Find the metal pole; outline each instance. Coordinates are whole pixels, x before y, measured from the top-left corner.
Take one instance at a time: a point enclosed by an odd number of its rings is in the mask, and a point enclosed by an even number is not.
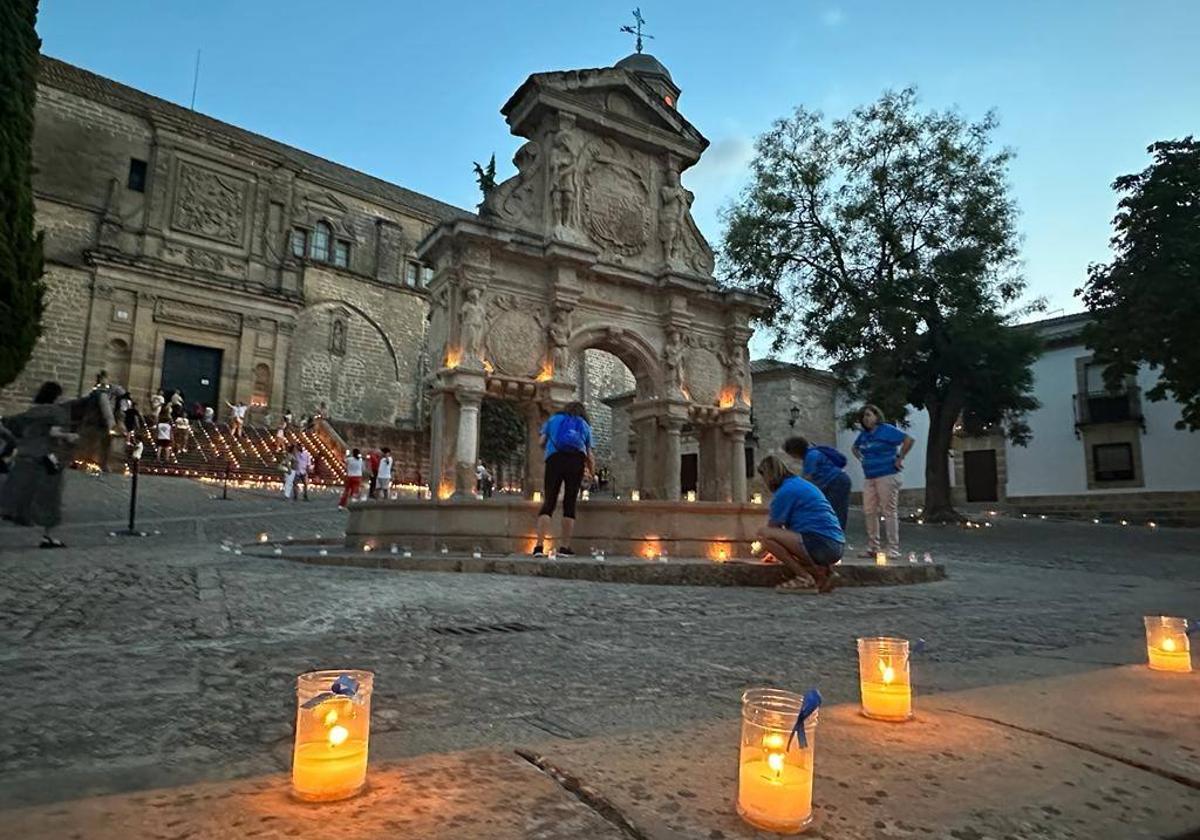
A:
[[[140,474],[140,459],[134,458],[132,462],[132,481],[130,499],[129,512],[128,529],[131,534],[135,533],[135,520],[139,472]]]
[[[225,466],[223,482],[222,499],[226,501],[228,497],[227,494],[230,463],[228,458],[225,463]]]

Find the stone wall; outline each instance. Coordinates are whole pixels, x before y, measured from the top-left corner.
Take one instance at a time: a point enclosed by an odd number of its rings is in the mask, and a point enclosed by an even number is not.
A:
[[[577,384],[576,395],[585,405],[593,430],[593,440],[598,466],[615,470],[617,461],[630,460],[627,451],[614,447],[614,410],[604,401],[608,398],[631,391],[635,386],[635,379],[625,364],[612,354],[601,350],[589,349],[582,354],[582,359],[572,363],[570,375]]]
[[[834,445],[836,434],[834,410],[834,380],[826,373],[788,364],[768,361],[757,361],[752,364],[754,430],[757,440],[754,448],[756,459],[779,449],[787,438],[801,434],[812,443]],[[793,425],[791,413],[794,406],[799,412]]]

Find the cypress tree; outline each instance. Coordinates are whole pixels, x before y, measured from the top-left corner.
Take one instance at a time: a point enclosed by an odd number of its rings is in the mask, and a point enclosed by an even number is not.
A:
[[[0,387],[13,381],[29,359],[41,330],[41,320],[44,304],[42,234],[34,232],[34,206],[31,181],[34,113],[40,44],[36,31],[37,0],[4,0],[0,5]]]

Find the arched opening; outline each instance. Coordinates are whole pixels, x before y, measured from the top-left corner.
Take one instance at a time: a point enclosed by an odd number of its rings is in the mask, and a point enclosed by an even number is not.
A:
[[[264,363],[258,363],[253,370],[253,388],[250,405],[256,408],[263,408],[270,404],[272,388],[270,367]]]
[[[603,495],[625,494],[635,486],[634,454],[636,450],[628,406],[637,390],[637,380],[630,368],[614,353],[598,348],[588,348],[573,357],[568,377],[575,385],[575,397],[584,404],[593,429],[593,443],[597,467],[595,493]]]

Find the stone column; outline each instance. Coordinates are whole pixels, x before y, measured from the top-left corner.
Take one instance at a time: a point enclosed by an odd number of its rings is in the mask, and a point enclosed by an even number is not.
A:
[[[748,501],[745,451],[745,442],[746,430],[739,428],[728,429],[729,441],[731,485],[732,501],[736,503],[744,503]]]
[[[455,496],[464,496],[472,494],[475,486],[475,468],[478,458],[479,421],[482,395],[470,392],[459,392],[457,396],[459,411],[455,453]]]
[[[523,485],[524,496],[531,499],[533,492],[543,490],[544,470],[544,452],[540,444],[540,429],[545,420],[544,412],[539,404],[531,401],[526,408],[527,444],[525,462],[525,479]]]
[[[662,471],[662,482],[664,489],[664,499],[672,501],[677,501],[681,499],[681,431],[683,423],[673,418],[669,418],[664,422],[662,431],[663,451],[661,467]]]
[[[728,449],[721,429],[715,425],[708,424],[697,428],[699,449],[699,471],[698,494],[700,499],[706,501],[722,501],[725,497],[724,487],[728,486],[728,479],[725,467]]]

